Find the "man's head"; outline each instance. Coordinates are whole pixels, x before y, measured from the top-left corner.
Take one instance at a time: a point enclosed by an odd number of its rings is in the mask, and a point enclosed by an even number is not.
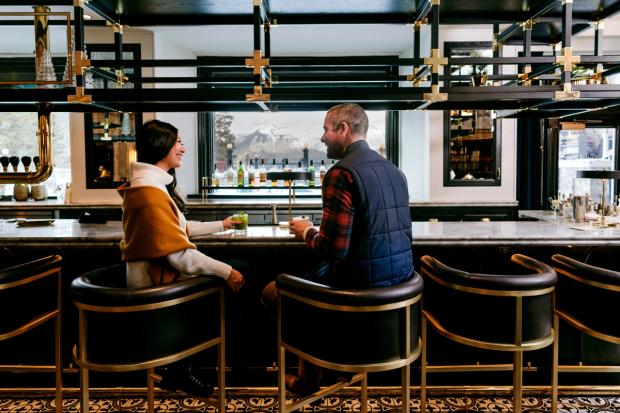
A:
[[[328,158],[333,159],[341,159],[347,147],[355,141],[366,139],[369,124],[367,115],[363,108],[357,104],[353,103],[345,103],[333,107],[327,112],[323,126],[324,132],[321,141],[326,145]]]

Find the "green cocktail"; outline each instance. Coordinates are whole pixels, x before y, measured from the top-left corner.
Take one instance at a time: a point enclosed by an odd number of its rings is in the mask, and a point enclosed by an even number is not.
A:
[[[234,221],[239,221],[239,222],[235,224],[235,233],[244,233],[247,231],[248,225],[248,214],[244,212],[240,212],[233,215],[232,218]]]

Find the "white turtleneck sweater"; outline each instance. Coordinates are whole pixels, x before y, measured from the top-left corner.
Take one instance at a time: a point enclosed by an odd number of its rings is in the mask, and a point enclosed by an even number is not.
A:
[[[212,275],[227,279],[230,275],[232,267],[222,262],[209,257],[196,249],[186,249],[168,255],[167,259],[171,266],[180,272],[182,277],[190,277],[200,275]],[[140,162],[131,162],[130,167],[130,187],[149,186],[158,188],[169,196],[166,187],[173,179],[171,175],[157,166]],[[133,261],[127,263],[127,287],[132,288],[141,288],[153,285],[148,273],[149,261]],[[177,209],[177,213],[181,228],[187,228],[191,236],[207,235],[216,232],[223,231],[223,225],[222,221],[207,222],[187,221],[181,211]]]

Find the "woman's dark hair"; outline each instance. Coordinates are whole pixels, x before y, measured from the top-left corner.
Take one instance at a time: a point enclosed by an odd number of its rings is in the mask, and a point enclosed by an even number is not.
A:
[[[171,124],[157,120],[152,120],[143,124],[136,137],[136,143],[137,161],[151,164],[155,164],[162,159],[166,157],[177,141],[178,135],[178,129]],[[175,190],[177,181],[174,168],[167,171],[173,178],[173,181],[166,187],[169,194],[179,209],[184,213],[186,213],[185,203]]]

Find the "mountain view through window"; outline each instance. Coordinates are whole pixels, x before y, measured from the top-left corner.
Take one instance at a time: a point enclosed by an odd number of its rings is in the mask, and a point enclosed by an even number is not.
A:
[[[326,147],[320,140],[323,133],[323,123],[326,112],[290,112],[242,113],[221,112],[215,114],[215,175],[222,175],[231,167],[236,171],[240,161],[247,172],[251,164],[255,168],[264,165],[267,170],[272,170],[274,162],[278,169],[289,168],[296,171],[300,161],[305,171],[312,160],[318,175],[322,161],[327,169],[332,165],[332,160],[327,158]],[[384,111],[368,112],[369,120],[369,128],[367,140],[371,148],[382,154],[385,152],[386,119]],[[318,194],[318,189],[309,191]],[[218,193],[227,193],[224,189]]]

